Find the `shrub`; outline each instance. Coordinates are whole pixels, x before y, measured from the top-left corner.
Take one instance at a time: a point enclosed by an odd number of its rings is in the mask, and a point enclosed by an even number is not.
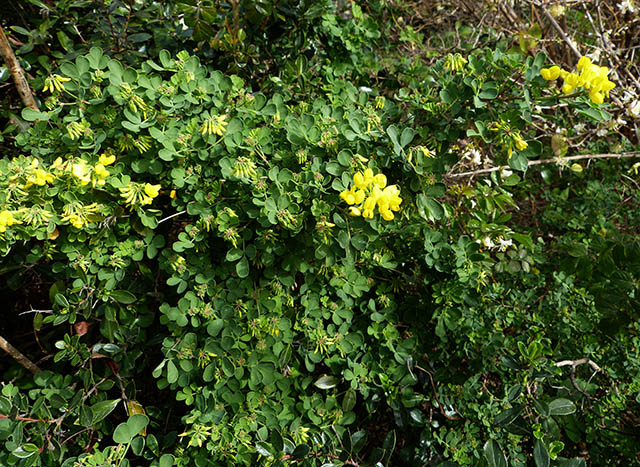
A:
[[[157,57],[129,67],[94,47],[41,80],[49,96],[40,111],[24,109],[20,116],[32,125],[15,134],[16,155],[1,160],[0,171],[12,174],[0,180],[0,249],[11,288],[19,289],[29,272],[47,289],[52,309],[33,313],[33,325],[54,357],[45,370],[28,379],[14,369],[0,396],[0,437],[6,443],[0,459],[5,465],[265,465],[435,464],[449,460],[461,465],[525,463],[582,465],[581,443],[589,441],[591,462],[634,458],[633,442],[618,421],[637,412],[636,310],[640,247],[619,225],[637,230],[636,217],[601,216],[636,191],[611,196],[574,165],[569,173],[571,189],[558,186],[566,180],[534,167],[557,155],[562,140],[538,141],[535,119],[552,120],[559,94],[543,80],[548,58],[481,47],[467,55],[448,54],[420,72],[422,80],[388,94],[338,78],[337,67],[313,78],[305,60],[295,61],[268,96],[242,78],[210,69],[189,53],[160,51]],[[576,121],[606,122],[611,114],[579,88],[563,109]],[[484,154],[494,166],[483,181],[470,185],[450,169]],[[360,38],[373,28],[362,15],[360,26],[324,17],[328,32],[340,23]],[[547,198],[538,228],[536,214],[517,212],[527,199]],[[602,165],[604,187],[620,179],[618,173]]]

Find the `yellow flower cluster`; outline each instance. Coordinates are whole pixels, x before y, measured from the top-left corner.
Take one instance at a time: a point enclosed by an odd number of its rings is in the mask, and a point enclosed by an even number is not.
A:
[[[96,214],[97,211],[100,206],[96,203],[92,203],[88,205],[84,205],[79,202],[72,202],[64,206],[63,210],[62,219],[63,222],[67,222],[77,229],[80,229],[91,222],[91,217]]]
[[[228,123],[226,120],[227,116],[225,114],[220,116],[212,116],[206,119],[202,125],[200,129],[202,135],[209,134],[215,134],[221,137],[226,131],[226,127]]]
[[[340,193],[340,197],[350,206],[350,214],[354,216],[360,216],[371,219],[374,215],[374,211],[377,205],[379,212],[385,220],[389,221],[394,218],[393,211],[399,211],[402,200],[399,196],[399,188],[395,185],[387,186],[387,177],[383,174],[374,175],[372,168],[368,168],[363,172],[357,172],[353,178],[353,185],[350,190],[345,190]]]
[[[120,189],[121,195],[125,200],[126,203],[133,207],[137,204],[144,206],[152,203],[153,199],[157,197],[161,188],[161,184],[153,185],[149,183],[141,184],[131,183]]]
[[[14,218],[12,212],[7,210],[2,210],[4,211],[0,211],[0,233],[6,232],[6,228],[9,226],[22,223],[21,221]]]
[[[95,187],[96,185],[103,186],[110,173],[106,168],[106,166],[113,164],[116,156],[112,155],[103,154],[99,156],[98,163],[92,167],[83,159],[82,159],[77,163],[72,164],[72,174],[80,181],[81,185],[86,185],[90,183]],[[58,160],[54,161],[54,166],[59,165]]]
[[[52,183],[55,178],[54,175],[39,167],[39,160],[34,158],[31,163],[29,167],[30,173],[27,177],[27,183],[24,188],[27,188],[32,185],[44,186],[48,183]]]
[[[576,69],[578,73],[569,72],[556,65],[549,68],[542,68],[541,75],[546,81],[554,81],[561,77],[564,81],[562,88],[562,92],[569,95],[575,88],[583,87],[588,90],[590,99],[596,104],[602,104],[609,93],[616,85],[608,79],[609,67],[601,67],[592,63],[588,57],[584,56],[579,59]]]
[[[45,83],[43,89],[44,91],[48,91],[52,93],[56,90],[60,92],[66,91],[63,83],[70,81],[72,79],[55,74],[53,74],[45,78]]]

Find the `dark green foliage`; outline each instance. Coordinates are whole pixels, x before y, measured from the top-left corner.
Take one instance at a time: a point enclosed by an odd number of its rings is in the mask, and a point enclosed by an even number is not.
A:
[[[24,40],[18,51],[40,100],[40,111],[24,109],[10,93],[2,101],[3,133],[0,188],[0,272],[6,281],[0,292],[11,301],[1,333],[45,370],[34,376],[7,359],[0,398],[0,464],[21,466],[176,465],[576,465],[637,464],[639,392],[640,199],[633,162],[606,159],[586,166],[544,160],[567,155],[582,126],[602,129],[612,121],[614,108],[594,105],[584,93],[559,99],[539,74],[550,59],[536,47],[542,33],[536,26],[519,35],[517,46],[493,39],[497,31],[487,30],[487,44],[439,54],[425,45],[431,39],[397,18],[412,6],[387,2],[228,1],[106,2],[67,1],[54,5],[32,0],[24,5],[11,2],[6,26]],[[398,187],[402,203],[390,221],[383,220],[383,208],[367,219],[345,195],[367,168]],[[626,135],[585,142],[592,151],[635,149]],[[471,181],[463,172],[484,161],[496,168]],[[457,26],[442,37],[470,37],[470,28]],[[563,130],[549,134],[540,121]]]

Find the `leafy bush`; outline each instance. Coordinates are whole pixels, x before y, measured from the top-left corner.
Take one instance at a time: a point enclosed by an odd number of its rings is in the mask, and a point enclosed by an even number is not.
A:
[[[51,358],[44,371],[26,377],[18,366],[8,369],[0,400],[0,437],[5,443],[0,459],[4,465],[377,465],[489,464],[584,465],[584,444],[591,462],[637,461],[631,432],[638,404],[637,324],[640,247],[635,239],[639,219],[619,207],[639,199],[633,181],[614,193],[626,164],[598,163],[601,180],[592,180],[578,162],[560,176],[543,167],[569,146],[566,137],[541,134],[537,123],[567,118],[584,125],[609,121],[612,114],[583,88],[566,97],[546,83],[548,56],[498,47],[448,54],[377,90],[357,82],[380,65],[369,51],[357,54],[358,46],[381,35],[373,18],[389,11],[374,4],[368,14],[354,3],[351,20],[326,9],[315,31],[345,46],[335,55],[285,61],[280,78],[269,81],[215,71],[190,53],[163,50],[129,66],[96,47],[69,59],[37,82],[49,96],[40,110],[22,109],[21,118],[29,125],[8,127],[17,152],[0,160],[0,212],[0,249],[9,289],[17,290],[34,277],[52,309],[34,311],[32,324]],[[278,19],[277,7],[266,2],[234,2],[215,16],[198,2],[186,2],[179,7],[207,25],[233,16],[235,7]],[[495,167],[460,175],[451,169],[482,156]],[[258,25],[250,15],[252,44],[267,47]],[[465,176],[487,173],[489,177],[474,184],[461,183]]]

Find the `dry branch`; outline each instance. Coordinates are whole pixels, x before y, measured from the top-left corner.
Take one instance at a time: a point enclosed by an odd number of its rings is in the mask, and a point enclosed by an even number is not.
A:
[[[536,165],[554,163],[560,163],[573,160],[582,160],[586,159],[590,160],[595,159],[605,159],[612,158],[616,159],[627,158],[640,158],[640,152],[623,152],[625,153],[612,154],[608,153],[600,154],[594,154],[580,155],[565,157],[557,157],[549,159],[528,161],[528,167]],[[489,168],[459,173],[447,174],[448,177],[463,177],[487,174],[496,171],[498,171],[510,168],[506,166],[498,166]]]
[[[19,363],[24,367],[30,371],[35,374],[40,373],[42,370],[19,351],[1,336],[0,337],[0,347],[5,351]]]
[[[16,58],[13,52],[2,27],[0,25],[0,52],[12,76],[19,94],[25,106],[34,110],[39,110],[32,93],[29,85],[24,75],[23,71]]]

